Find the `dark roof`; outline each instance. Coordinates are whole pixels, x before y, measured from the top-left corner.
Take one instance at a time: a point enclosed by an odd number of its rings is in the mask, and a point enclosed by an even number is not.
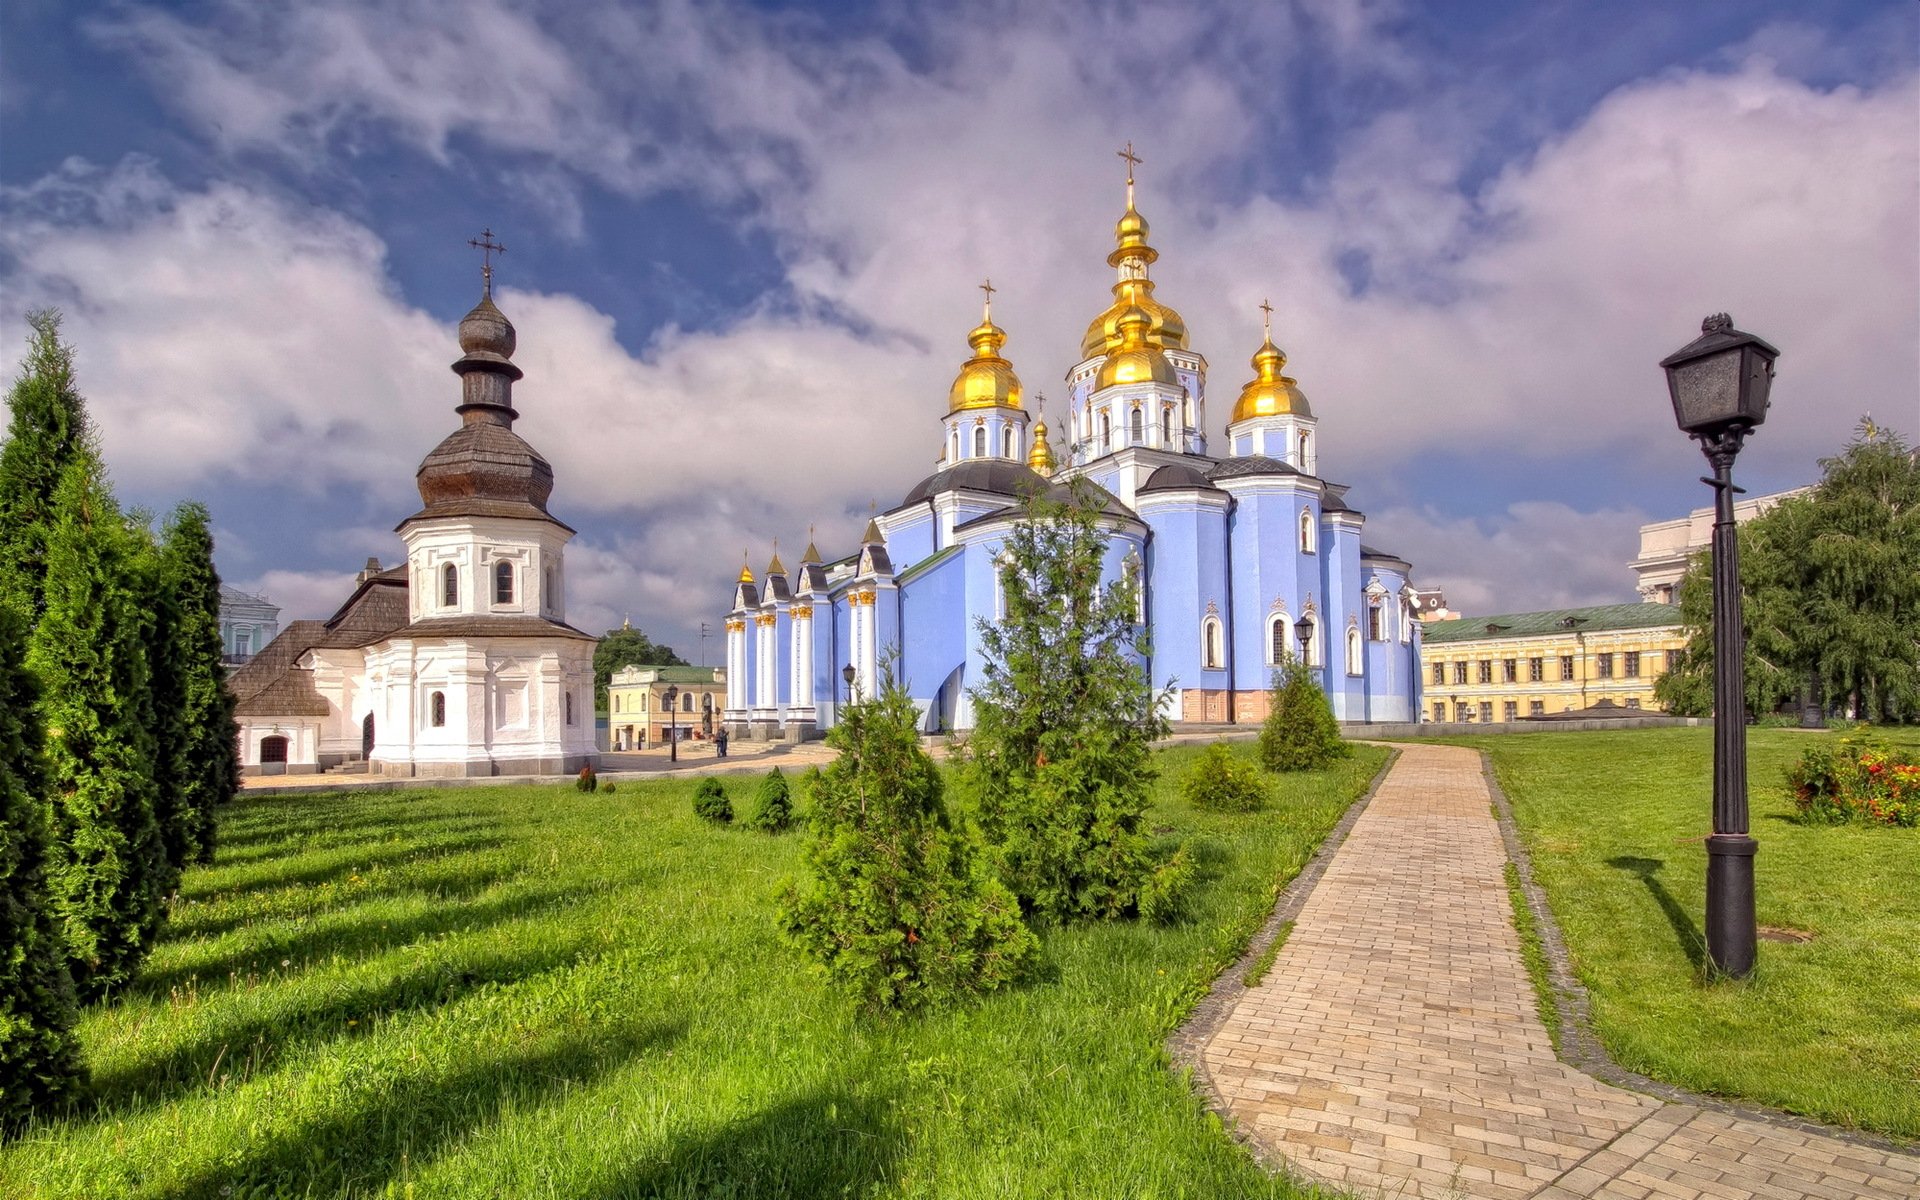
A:
[[[1139,516],[1110,492],[1089,480],[1082,478],[1079,482],[1096,494],[1101,502],[1101,514],[1139,522]],[[956,530],[1001,520],[1018,518],[1022,513],[1021,505],[1008,505],[973,518],[956,526]],[[1055,481],[1048,484],[1044,493],[1047,499],[1062,502],[1070,501],[1074,485],[1066,481]]]
[[[1353,511],[1344,501],[1345,494],[1350,490],[1349,485],[1325,484],[1321,500],[1322,512],[1346,512]]]
[[[1304,473],[1284,462],[1265,456],[1254,455],[1224,459],[1207,472],[1208,477],[1213,480],[1260,475],[1277,475],[1300,476]]]
[[[791,599],[791,590],[787,579],[785,575],[775,573],[765,576],[766,599],[775,602],[784,602]]]
[[[1646,603],[1629,603],[1480,617],[1462,618],[1425,624],[1423,637],[1427,645],[1477,640],[1489,637],[1535,636],[1576,631],[1588,633],[1626,629],[1677,626],[1682,622],[1677,606]]]
[[[928,476],[907,493],[900,507],[918,503],[940,493],[957,490],[969,490],[1016,497],[1048,488],[1048,480],[1023,463],[993,457],[965,461]]]
[[[408,623],[409,615],[408,567],[402,564],[362,580],[352,595],[324,624],[326,632],[322,641],[315,644],[331,647],[354,648],[374,644]]]
[[[392,636],[421,637],[561,637],[591,641],[599,640],[565,623],[537,617],[457,616],[416,621],[394,632]]]
[[[550,463],[508,427],[491,419],[469,419],[425,456],[415,478],[425,507],[401,525],[432,516],[508,516],[553,521],[545,507],[554,485]]]
[[[1665,719],[1671,715],[1658,709],[1634,708],[1616,704],[1611,700],[1604,698],[1585,708],[1533,715],[1516,719],[1543,722],[1605,719],[1620,720]]]
[[[1196,489],[1210,491],[1221,491],[1210,480],[1206,471],[1189,464],[1168,464],[1155,470],[1138,490],[1142,493],[1156,491]]]
[[[303,619],[289,623],[258,654],[229,674],[227,684],[236,700],[236,716],[281,716],[326,715],[331,709],[313,686],[311,670],[296,669],[292,664],[327,635],[324,622]]]
[[[828,586],[826,567],[816,562],[810,563],[804,562],[796,571],[794,581],[796,591],[801,593],[826,591]]]
[[[1411,564],[1405,559],[1393,553],[1379,550],[1368,546],[1363,543],[1360,547],[1360,557],[1364,560],[1369,559],[1373,560],[1388,561],[1410,568]]]
[[[878,543],[867,543],[862,549],[862,556],[870,561],[871,571],[860,571],[859,574],[892,575],[893,571],[890,556],[883,545]]]

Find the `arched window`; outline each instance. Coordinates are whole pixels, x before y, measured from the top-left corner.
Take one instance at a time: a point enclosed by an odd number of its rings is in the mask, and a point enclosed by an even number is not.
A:
[[[1191,430],[1194,426],[1192,394],[1188,393],[1183,399],[1182,410],[1182,422],[1183,428]]]
[[[442,568],[442,606],[451,608],[458,606],[458,595],[459,589],[457,568],[455,564],[449,563]]]
[[[1144,443],[1144,414],[1142,408],[1137,404],[1132,407],[1130,418],[1130,426],[1131,444],[1138,445]]]
[[[1387,634],[1385,623],[1386,619],[1383,601],[1377,597],[1369,599],[1368,610],[1368,639],[1374,641],[1387,641]]]
[[[1099,438],[1102,452],[1110,451],[1112,447],[1111,423],[1110,414],[1104,410],[1100,413]]]
[[[511,562],[501,561],[495,564],[494,574],[495,604],[512,604],[514,597],[514,569]]]
[[[1013,458],[1013,430],[1009,427],[1002,430],[1002,457]]]
[[[1316,553],[1316,529],[1311,510],[1303,508],[1300,515],[1299,524],[1299,542],[1301,553]]]
[[[1364,673],[1364,643],[1357,627],[1350,627],[1347,632],[1346,647],[1346,670],[1349,675],[1358,676]]]
[[[1298,436],[1298,466],[1303,471],[1311,471],[1309,454],[1310,448],[1310,435],[1303,431]]]
[[[576,723],[574,699],[571,691],[564,693],[564,719],[566,725],[571,726]]]
[[[1222,626],[1218,617],[1208,616],[1203,621],[1202,637],[1203,643],[1203,667],[1209,669],[1220,669],[1224,663]]]
[[[681,696],[681,711],[688,713],[694,712],[694,696],[692,692],[688,691],[682,691]]]
[[[262,738],[259,745],[259,761],[263,764],[285,764],[288,760],[288,738],[275,735]]]
[[[429,724],[434,727],[443,727],[446,723],[446,701],[444,692],[436,691],[431,694],[429,704]]]
[[[950,461],[958,461],[959,457],[959,437],[957,428],[950,430],[949,447],[949,457]]]
[[[1403,599],[1400,606],[1400,624],[1399,629],[1400,641],[1404,643],[1410,643],[1413,624],[1415,620],[1414,607],[1411,601]]]
[[[1171,447],[1173,443],[1173,411],[1171,406],[1167,406],[1162,409],[1161,432],[1161,443],[1163,447]]]
[[[1270,618],[1268,627],[1269,637],[1269,664],[1275,666],[1283,665],[1292,655],[1292,629],[1285,612],[1277,612]]]
[[[977,458],[986,456],[987,435],[984,426],[975,426],[974,434],[973,456]]]
[[[554,568],[550,565],[544,568],[543,575],[544,594],[542,603],[544,608],[550,611],[557,606],[557,596],[555,586]]]

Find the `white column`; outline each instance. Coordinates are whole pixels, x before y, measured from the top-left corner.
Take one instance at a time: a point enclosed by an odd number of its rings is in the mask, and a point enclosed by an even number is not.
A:
[[[744,619],[734,618],[727,622],[727,709],[740,710],[746,707],[747,681],[745,677],[746,651],[746,625]]]
[[[794,608],[791,626],[793,643],[792,658],[793,683],[790,692],[793,707],[802,711],[802,716],[811,716],[814,707],[813,686],[813,652],[811,606],[803,606]]]
[[[877,695],[877,631],[876,592],[869,590],[862,593],[862,607],[865,613],[861,633],[859,668],[864,696],[871,697]]]

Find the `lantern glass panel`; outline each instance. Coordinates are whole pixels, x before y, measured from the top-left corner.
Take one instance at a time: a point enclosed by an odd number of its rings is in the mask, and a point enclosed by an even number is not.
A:
[[[1741,416],[1740,393],[1743,353],[1734,349],[1670,367],[1670,387],[1677,424],[1684,430],[1691,432],[1731,421]]]

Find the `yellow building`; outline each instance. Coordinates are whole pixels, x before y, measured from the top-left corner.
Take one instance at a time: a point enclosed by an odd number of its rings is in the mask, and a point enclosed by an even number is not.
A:
[[[1653,682],[1667,669],[1672,654],[1686,644],[1677,607],[1646,602],[1440,621],[1425,625],[1421,652],[1426,720],[1495,723],[1609,706],[1635,710],[1661,709],[1653,694]]]
[[[682,741],[711,738],[726,700],[726,671],[722,668],[663,666],[628,666],[612,674],[608,689],[608,715],[610,750],[639,750],[665,744],[670,735]],[[676,689],[671,713],[666,696],[669,687]]]

